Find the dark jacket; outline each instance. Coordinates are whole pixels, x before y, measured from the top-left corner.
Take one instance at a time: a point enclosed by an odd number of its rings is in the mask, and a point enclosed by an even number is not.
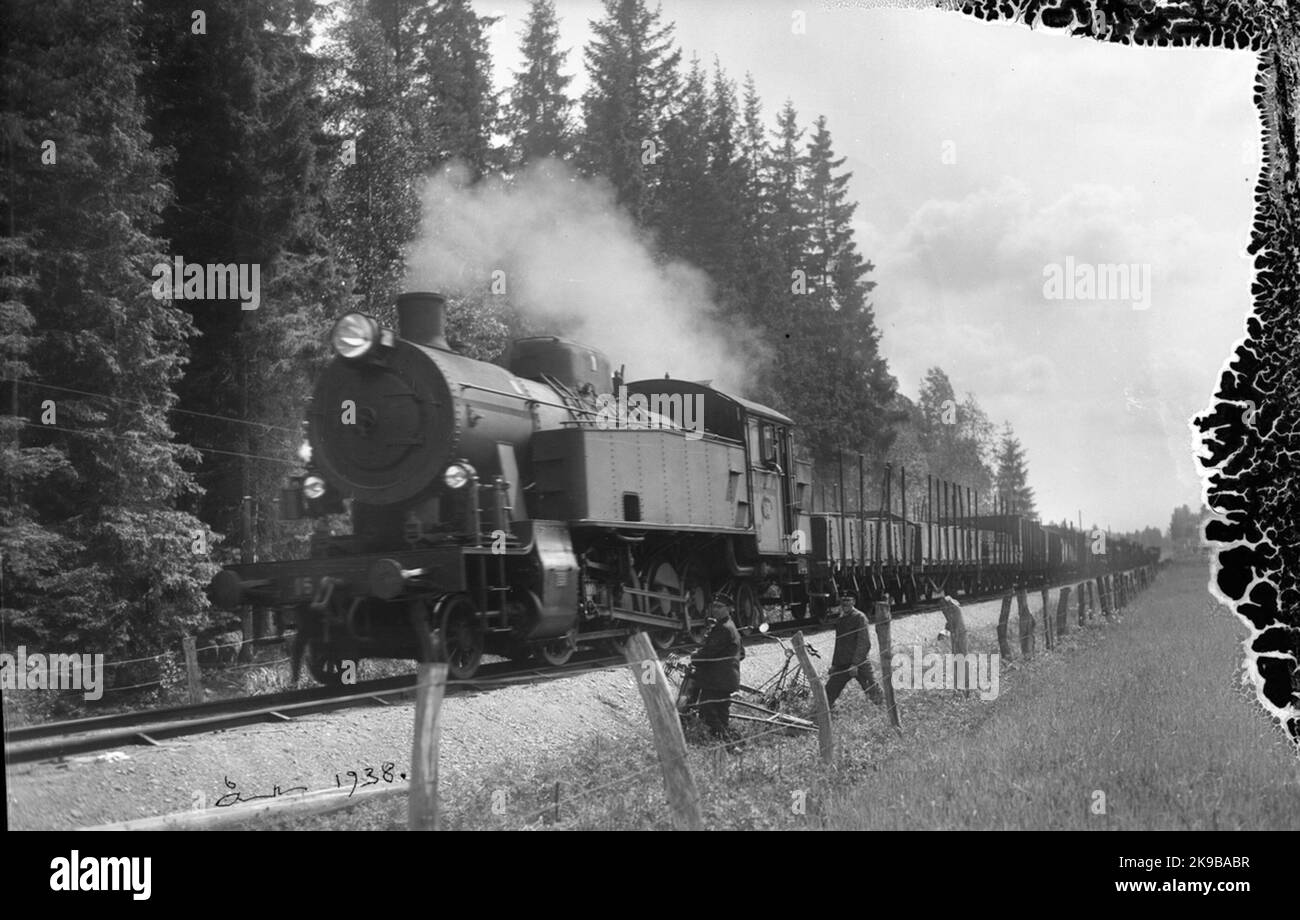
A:
[[[711,630],[702,646],[691,656],[695,669],[695,679],[702,689],[732,692],[740,687],[740,661],[745,654],[737,628],[730,617],[725,620],[717,622]]]
[[[840,615],[836,622],[836,641],[831,665],[833,669],[846,669],[856,667],[867,661],[871,646],[869,626],[866,614],[855,608],[849,613]]]

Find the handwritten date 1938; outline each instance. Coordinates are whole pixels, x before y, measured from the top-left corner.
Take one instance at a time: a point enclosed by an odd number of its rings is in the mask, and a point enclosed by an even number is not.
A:
[[[349,792],[349,798],[359,788],[378,784],[382,782],[391,784],[399,780],[405,781],[407,777],[405,773],[396,774],[394,762],[385,762],[381,764],[377,775],[374,767],[365,767],[362,773],[352,770],[342,774],[336,774],[336,787],[341,788],[348,784],[343,782],[344,778],[351,778],[351,788]]]

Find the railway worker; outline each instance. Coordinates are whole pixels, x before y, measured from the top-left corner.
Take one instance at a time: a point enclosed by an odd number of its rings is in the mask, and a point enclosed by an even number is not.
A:
[[[836,623],[836,639],[830,671],[825,688],[830,708],[851,678],[856,679],[872,702],[883,706],[883,693],[875,678],[869,656],[871,648],[870,629],[866,615],[855,607],[855,596],[851,593],[841,593],[840,598],[840,613]]]
[[[732,619],[730,599],[720,595],[711,602],[710,615],[713,625],[704,643],[692,656],[695,678],[699,692],[699,711],[705,723],[714,735],[730,740],[731,734],[729,725],[731,694],[740,687],[740,661],[745,655],[738,631]]]

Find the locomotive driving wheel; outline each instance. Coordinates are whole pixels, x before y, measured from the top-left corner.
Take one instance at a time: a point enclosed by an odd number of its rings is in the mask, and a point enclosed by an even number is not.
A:
[[[464,595],[454,595],[441,605],[440,630],[443,648],[451,677],[458,679],[469,679],[475,674],[481,662],[485,643],[485,628],[472,602]]]
[[[646,589],[651,592],[682,594],[682,578],[667,558],[661,556],[652,561],[648,569]],[[680,622],[681,607],[679,602],[672,602],[656,598],[649,598],[648,609],[649,614]],[[649,628],[645,631],[655,647],[662,650],[672,646],[677,639],[679,630],[675,628]]]
[[[703,620],[707,616],[711,595],[709,579],[700,566],[692,562],[686,562],[679,576],[686,596],[686,608],[690,621]],[[708,626],[701,622],[700,626],[692,626],[689,632],[690,639],[697,644],[702,644],[708,636]]]

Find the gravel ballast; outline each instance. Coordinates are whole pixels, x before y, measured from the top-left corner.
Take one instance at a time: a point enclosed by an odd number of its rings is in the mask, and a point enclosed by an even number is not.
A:
[[[12,829],[54,829],[82,827],[213,806],[234,784],[246,797],[302,787],[312,791],[336,788],[336,775],[394,764],[395,774],[409,773],[414,705],[408,698],[386,706],[355,708],[166,741],[160,747],[138,746],[58,761],[8,767],[8,812]],[[626,666],[614,666],[575,675],[502,685],[487,691],[450,695],[443,704],[440,767],[440,795],[452,796],[478,789],[485,768],[541,755],[584,739],[641,735],[651,744],[638,691]],[[919,644],[934,652],[948,649],[938,638],[945,620],[938,611],[895,618],[891,629],[894,652]],[[996,651],[995,629],[1001,603],[991,601],[963,607],[972,651]],[[784,655],[775,641],[763,640],[747,645],[741,679],[753,686],[780,669]],[[825,676],[834,642],[834,632],[822,626],[807,636],[821,654],[817,667]],[[1037,591],[1029,595],[1036,619],[1041,619]],[[873,631],[873,658],[879,675],[879,652]],[[1057,592],[1053,590],[1048,608],[1054,612]],[[1071,596],[1070,621],[1075,622],[1075,602]],[[852,683],[844,693],[861,694]],[[1011,628],[1016,636],[1014,609]]]

